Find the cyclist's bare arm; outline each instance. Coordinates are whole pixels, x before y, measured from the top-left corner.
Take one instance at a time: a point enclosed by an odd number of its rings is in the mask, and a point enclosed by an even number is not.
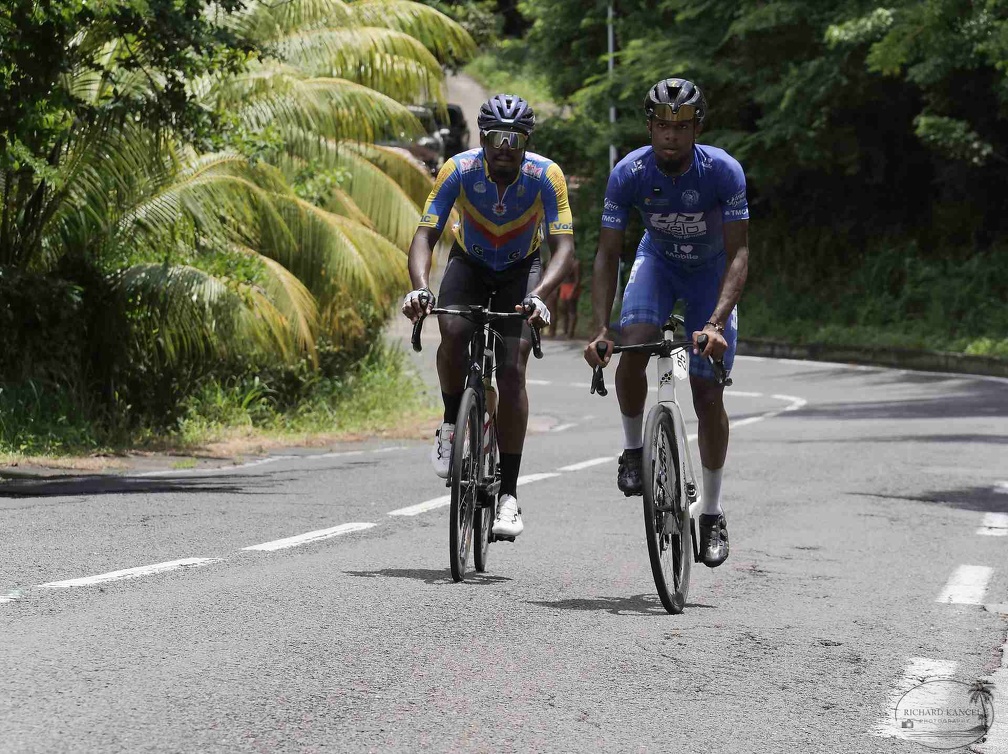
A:
[[[529,294],[537,296],[544,301],[562,283],[575,263],[574,238],[572,234],[559,234],[547,236],[551,251],[551,260],[540,282]]]
[[[417,228],[409,249],[408,262],[409,272],[414,291],[422,289],[429,289],[429,274],[434,247],[442,233],[435,228],[422,226]],[[411,300],[408,296],[402,307],[403,314],[413,322],[426,313],[417,300]]]
[[[726,264],[720,287],[718,301],[714,311],[709,315],[709,321],[715,322],[723,328],[726,324],[732,310],[739,301],[747,278],[749,253],[748,234],[748,220],[742,220],[724,224],[723,230],[726,253]],[[727,348],[727,342],[720,331],[708,325],[704,330],[710,337],[707,348],[702,351],[704,356],[712,355],[716,358],[720,357]],[[695,340],[699,333],[694,333]]]
[[[590,365],[594,366],[607,364],[612,354],[610,334],[608,324],[616,291],[619,262],[623,248],[625,231],[603,227],[600,231],[597,253],[593,264],[592,295],[593,320],[596,334],[592,341],[585,349],[585,358]],[[596,341],[605,341],[609,343],[608,353],[604,360],[598,356],[595,347]]]

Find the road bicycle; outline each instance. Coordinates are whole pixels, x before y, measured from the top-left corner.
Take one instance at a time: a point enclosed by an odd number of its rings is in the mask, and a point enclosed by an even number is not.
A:
[[[469,345],[470,368],[456,421],[446,486],[451,488],[449,524],[449,560],[452,578],[457,582],[464,579],[474,532],[478,538],[473,562],[478,573],[486,570],[490,544],[498,539],[514,541],[514,537],[495,537],[491,530],[496,517],[500,480],[496,422],[497,399],[492,380],[495,367],[495,344],[503,339],[490,325],[494,322],[511,319],[527,319],[534,311],[534,307],[522,312],[494,312],[481,305],[468,305],[451,309],[433,308],[429,314],[460,316],[477,325]],[[425,314],[414,323],[412,341],[414,351],[420,352],[422,347],[420,338]],[[536,358],[542,358],[541,341],[538,329],[533,326],[531,332],[532,349]],[[422,295],[419,303],[426,309],[426,296]]]
[[[684,610],[689,589],[692,562],[700,562],[699,541],[696,529],[696,513],[698,506],[698,488],[682,411],[676,397],[675,384],[688,378],[689,350],[693,345],[692,340],[675,340],[677,326],[685,329],[683,317],[672,314],[663,326],[663,340],[658,342],[614,347],[613,353],[632,352],[658,356],[657,369],[659,377],[658,402],[650,411],[645,425],[642,470],[644,523],[650,562],[657,591],[662,604],[669,613],[678,614]],[[594,367],[591,393],[607,396],[601,367]],[[722,361],[711,359],[718,384],[728,386],[732,384]],[[708,336],[701,333],[696,344],[702,349],[706,347]],[[605,343],[597,343],[597,352],[604,359],[606,351]]]

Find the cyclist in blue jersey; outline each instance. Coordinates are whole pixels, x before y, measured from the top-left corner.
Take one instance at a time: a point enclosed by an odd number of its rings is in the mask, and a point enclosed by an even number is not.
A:
[[[618,263],[631,208],[639,211],[645,227],[625,289],[620,318],[622,344],[637,344],[661,339],[660,327],[680,298],[686,302],[685,323],[694,340],[703,332],[710,338],[702,354],[695,344],[690,359],[691,392],[699,422],[698,441],[703,470],[702,508],[699,523],[701,558],[711,568],[723,563],[729,552],[727,525],[721,503],[721,482],[729,436],[729,424],[723,401],[723,388],[716,383],[707,356],[721,357],[730,371],[737,342],[737,305],[748,271],[748,212],[745,177],[740,164],[723,149],[695,143],[708,110],[705,98],[696,84],[678,77],[661,80],[647,91],[644,106],[651,143],[628,154],[613,169],[606,189],[598,248],[594,264],[592,299],[597,335],[585,349],[585,358],[592,366],[609,362],[613,342],[608,323],[615,294]],[[624,450],[620,457],[617,484],[626,496],[642,493],[643,413],[647,396],[646,355],[623,353],[617,370],[616,385],[624,430]],[[595,351],[597,342],[608,343],[608,354],[603,361]]]
[[[554,161],[525,150],[535,124],[535,114],[527,102],[516,95],[498,94],[482,105],[478,118],[481,147],[454,155],[440,170],[409,249],[409,268],[413,290],[405,297],[402,313],[413,321],[424,313],[420,294],[428,295],[427,312],[435,305],[428,283],[432,252],[447,223],[453,206],[461,218],[440,287],[438,304],[445,308],[457,305],[488,304],[492,293],[494,310],[535,308],[528,320],[503,320],[496,328],[504,340],[497,348],[498,436],[501,481],[498,513],[493,526],[494,535],[515,537],[524,529],[516,489],[528,417],[525,371],[530,349],[529,326],[548,326],[551,315],[543,300],[561,283],[574,259],[573,228],[564,175]],[[437,475],[447,477],[455,422],[464,389],[468,368],[467,352],[474,326],[459,316],[438,318],[442,341],[437,353],[437,367],[444,405],[443,422],[437,430],[431,456]],[[545,236],[555,261],[543,275],[539,248]]]

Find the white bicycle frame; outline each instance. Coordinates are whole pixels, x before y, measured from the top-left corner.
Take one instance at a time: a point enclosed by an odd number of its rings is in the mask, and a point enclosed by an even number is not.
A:
[[[697,481],[693,467],[684,417],[676,397],[676,382],[687,380],[689,375],[689,357],[686,348],[675,350],[669,357],[657,357],[657,366],[659,377],[658,402],[667,408],[672,416],[675,430],[679,463],[679,478],[682,482],[681,492],[690,505],[690,517],[695,518],[699,506]],[[664,341],[675,341],[674,330],[665,329],[663,333]]]

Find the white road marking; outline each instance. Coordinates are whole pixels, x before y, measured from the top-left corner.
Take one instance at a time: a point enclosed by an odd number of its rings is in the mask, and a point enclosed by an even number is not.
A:
[[[530,379],[526,379],[526,385],[551,385],[553,381],[546,380]]]
[[[450,504],[451,495],[445,495],[414,505],[392,511],[387,514],[391,516],[414,516]]]
[[[448,505],[451,499],[451,495],[445,495],[425,501],[415,505],[395,510],[388,513],[391,516],[413,516]],[[550,472],[520,476],[517,481],[517,486],[523,486],[523,485],[559,476],[561,474]]]
[[[939,603],[954,604],[982,604],[988,582],[993,572],[992,568],[984,566],[960,565],[949,579],[942,592],[935,601]]]
[[[571,428],[577,426],[577,423],[565,423],[554,427],[548,431],[555,432],[561,432]]]
[[[22,596],[21,590],[14,590],[0,596],[0,604],[10,603],[18,599]]]
[[[246,463],[223,467],[205,468],[174,469],[139,473],[131,476],[142,477],[181,476],[192,474],[211,474],[229,472],[263,465],[294,457],[289,455],[281,455],[277,456],[273,456]]]
[[[297,546],[327,539],[344,534],[369,529],[375,527],[376,523],[348,523],[325,529],[309,532],[282,539],[242,548],[246,551],[273,551]]]
[[[71,588],[140,577],[190,567],[220,562],[220,559],[212,558],[189,558],[121,570],[98,575],[41,584],[42,588]]]
[[[385,453],[394,451],[399,450],[404,450],[408,446],[391,446],[383,448],[377,449],[370,452],[377,453]]]
[[[587,468],[616,460],[616,456],[609,456],[605,457],[600,457],[558,468],[558,471],[563,472],[567,472],[578,471]]]
[[[975,533],[979,535],[994,536],[1008,536],[1008,514],[1002,513],[986,513],[980,527]]]
[[[896,726],[895,710],[900,698],[908,691],[926,680],[936,678],[953,677],[958,666],[958,662],[915,657],[910,659],[907,667],[896,686],[892,690],[885,716],[880,719],[871,733],[876,736],[885,737],[899,736],[899,730]]]
[[[994,489],[996,493],[1004,494],[1008,494],[1008,482],[1002,481],[998,482]]]

